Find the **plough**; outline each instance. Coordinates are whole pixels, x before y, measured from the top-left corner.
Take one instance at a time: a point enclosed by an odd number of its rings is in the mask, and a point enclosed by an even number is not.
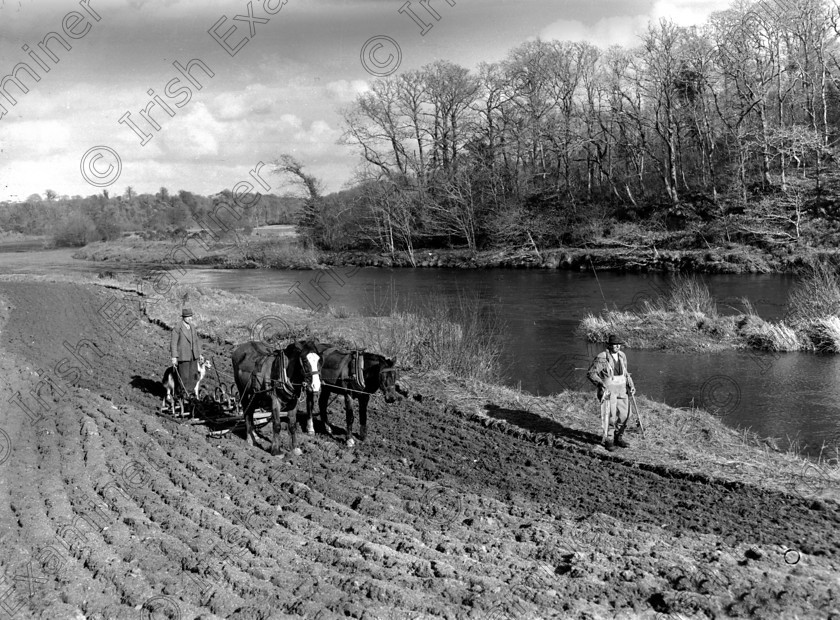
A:
[[[242,419],[241,403],[233,393],[234,385],[229,385],[221,380],[217,367],[215,359],[211,358],[211,364],[215,372],[218,384],[211,394],[203,388],[199,388],[198,395],[190,394],[185,398],[186,391],[179,375],[175,372],[182,391],[175,399],[174,405],[175,417],[180,418],[189,417],[189,424],[200,424],[209,422],[220,423]]]
[[[217,385],[211,393],[200,387],[198,397],[192,394],[187,398],[176,398],[174,405],[176,418],[190,418],[183,423],[194,425],[200,424],[211,425],[218,428],[209,432],[208,436],[214,438],[221,438],[233,431],[245,427],[241,398],[238,394],[238,389],[234,383],[228,384],[221,380],[215,360],[211,358],[211,362],[217,378]],[[270,422],[272,413],[262,409],[257,409],[254,414],[255,425],[258,430]],[[182,396],[184,391],[182,382]]]

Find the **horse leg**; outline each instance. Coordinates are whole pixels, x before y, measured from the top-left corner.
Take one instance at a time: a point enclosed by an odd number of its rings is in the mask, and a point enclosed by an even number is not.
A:
[[[254,420],[253,416],[254,412],[254,407],[253,403],[250,403],[244,412],[246,435],[246,445],[250,446],[254,446]]]
[[[280,454],[282,450],[280,438],[282,429],[281,406],[278,398],[272,393],[271,396],[272,420],[272,435],[271,452],[272,456],[276,456]]]
[[[297,413],[298,403],[294,403],[296,404],[287,412],[288,416],[288,424],[291,440],[292,453],[297,456],[302,455],[302,450],[296,446],[297,430]]]
[[[352,429],[354,421],[354,413],[351,398],[349,394],[345,394],[344,397],[345,403],[347,447],[354,447],[355,443],[352,433]]]
[[[329,394],[326,390],[322,390],[319,397],[319,408],[321,420],[324,426],[325,434],[332,436],[332,429],[328,422],[328,412]]]
[[[314,414],[314,394],[310,391],[306,391],[306,406],[308,418],[307,427],[306,433],[310,435],[314,435],[314,422],[313,418]]]
[[[369,399],[369,395],[359,395],[359,402],[360,438],[361,441],[365,441],[367,432],[367,410]]]

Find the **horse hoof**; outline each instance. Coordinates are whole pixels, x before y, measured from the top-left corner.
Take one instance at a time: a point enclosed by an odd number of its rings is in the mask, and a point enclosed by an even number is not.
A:
[[[302,451],[300,448],[296,448],[292,451],[295,456],[300,456],[302,455]]]
[[[329,424],[325,424],[325,432],[327,435],[332,436],[333,434],[333,430]]]
[[[351,447],[351,448],[355,446],[355,440],[351,437],[349,438],[348,438],[346,443],[347,447]]]
[[[310,435],[314,435],[315,432],[314,427],[312,420],[309,420],[307,426],[306,433]]]

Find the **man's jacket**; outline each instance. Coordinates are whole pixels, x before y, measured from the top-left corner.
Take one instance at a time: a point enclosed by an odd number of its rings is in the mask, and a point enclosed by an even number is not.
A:
[[[587,373],[587,377],[592,383],[598,387],[598,397],[601,397],[605,388],[604,386],[605,380],[616,375],[616,370],[613,365],[613,359],[608,351],[602,351],[594,359]],[[620,374],[624,374],[626,377],[628,391],[634,387],[632,379],[628,374],[626,357],[623,351],[618,351],[619,365]]]
[[[171,340],[171,357],[176,358],[180,361],[190,361],[194,359],[198,359],[202,353],[200,340],[193,325],[190,329],[186,329],[182,320],[177,328],[173,330]]]

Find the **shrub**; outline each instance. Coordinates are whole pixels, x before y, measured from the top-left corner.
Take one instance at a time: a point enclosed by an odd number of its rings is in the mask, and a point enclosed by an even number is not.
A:
[[[475,294],[459,292],[455,299],[442,301],[438,298],[427,297],[423,303],[414,301],[401,304],[391,298],[389,320],[380,321],[377,329],[372,331],[366,339],[373,347],[398,358],[405,366],[428,371],[441,370],[466,379],[488,382],[498,382],[501,375],[501,354],[505,328],[496,308],[479,300]],[[380,308],[378,314],[384,314]]]
[[[241,247],[244,260],[251,260],[262,266],[270,268],[314,268],[319,264],[317,251],[312,248],[305,248],[295,240],[291,241],[287,239],[274,239],[260,240],[254,238],[244,240]]]
[[[54,243],[56,247],[81,247],[98,238],[98,232],[95,224],[87,215],[77,214],[68,218],[64,224],[54,235]]]

